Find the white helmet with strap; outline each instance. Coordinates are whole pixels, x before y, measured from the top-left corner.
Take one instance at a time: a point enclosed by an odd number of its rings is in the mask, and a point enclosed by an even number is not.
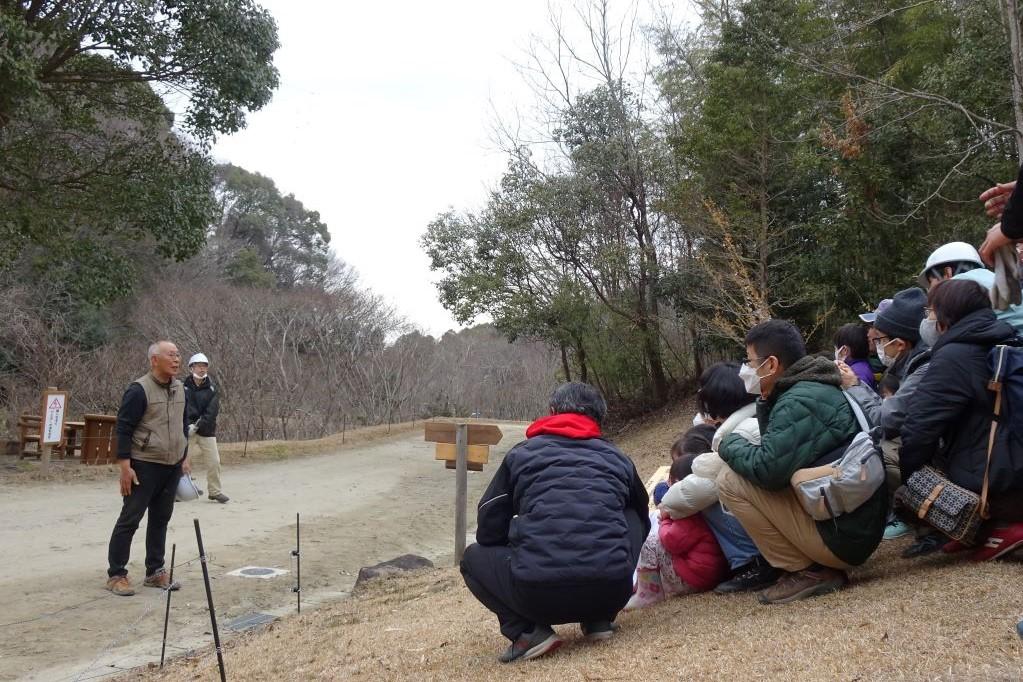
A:
[[[196,353],[189,359],[188,366],[190,367],[197,363],[201,363],[209,365],[209,360],[205,354],[201,353]]]
[[[922,287],[927,289],[929,285],[927,274],[933,268],[959,263],[970,263],[976,268],[966,268],[961,271],[985,267],[975,246],[964,242],[951,242],[938,247],[929,255],[924,268],[919,275],[919,281]]]

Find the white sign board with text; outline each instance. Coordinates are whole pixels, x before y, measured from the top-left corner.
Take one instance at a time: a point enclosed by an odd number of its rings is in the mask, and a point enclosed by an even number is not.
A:
[[[60,444],[63,440],[63,430],[67,399],[67,392],[44,392],[43,411],[43,417],[41,431],[41,444]]]

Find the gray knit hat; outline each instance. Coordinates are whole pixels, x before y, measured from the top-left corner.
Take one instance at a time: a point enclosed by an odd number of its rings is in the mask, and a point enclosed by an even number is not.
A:
[[[892,338],[899,338],[916,344],[920,341],[919,326],[925,315],[924,311],[927,300],[927,295],[921,288],[913,287],[899,292],[894,296],[891,305],[877,314],[874,325],[877,330]]]

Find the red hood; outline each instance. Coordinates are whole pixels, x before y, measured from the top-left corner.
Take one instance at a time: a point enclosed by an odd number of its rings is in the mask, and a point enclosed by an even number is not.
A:
[[[574,413],[563,413],[539,418],[527,428],[526,434],[527,438],[545,434],[562,436],[575,439],[582,439],[599,438],[601,434],[600,428],[596,421],[585,415]]]

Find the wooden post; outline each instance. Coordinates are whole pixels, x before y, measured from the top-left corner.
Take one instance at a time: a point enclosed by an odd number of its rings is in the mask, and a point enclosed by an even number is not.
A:
[[[347,421],[347,416],[345,413],[343,416],[342,439],[342,445],[344,445],[345,441]]]
[[[455,513],[455,552],[454,563],[458,566],[464,553],[466,541],[467,472],[468,444],[468,428],[466,424],[459,424],[456,433],[456,489],[455,502],[456,506]]]

